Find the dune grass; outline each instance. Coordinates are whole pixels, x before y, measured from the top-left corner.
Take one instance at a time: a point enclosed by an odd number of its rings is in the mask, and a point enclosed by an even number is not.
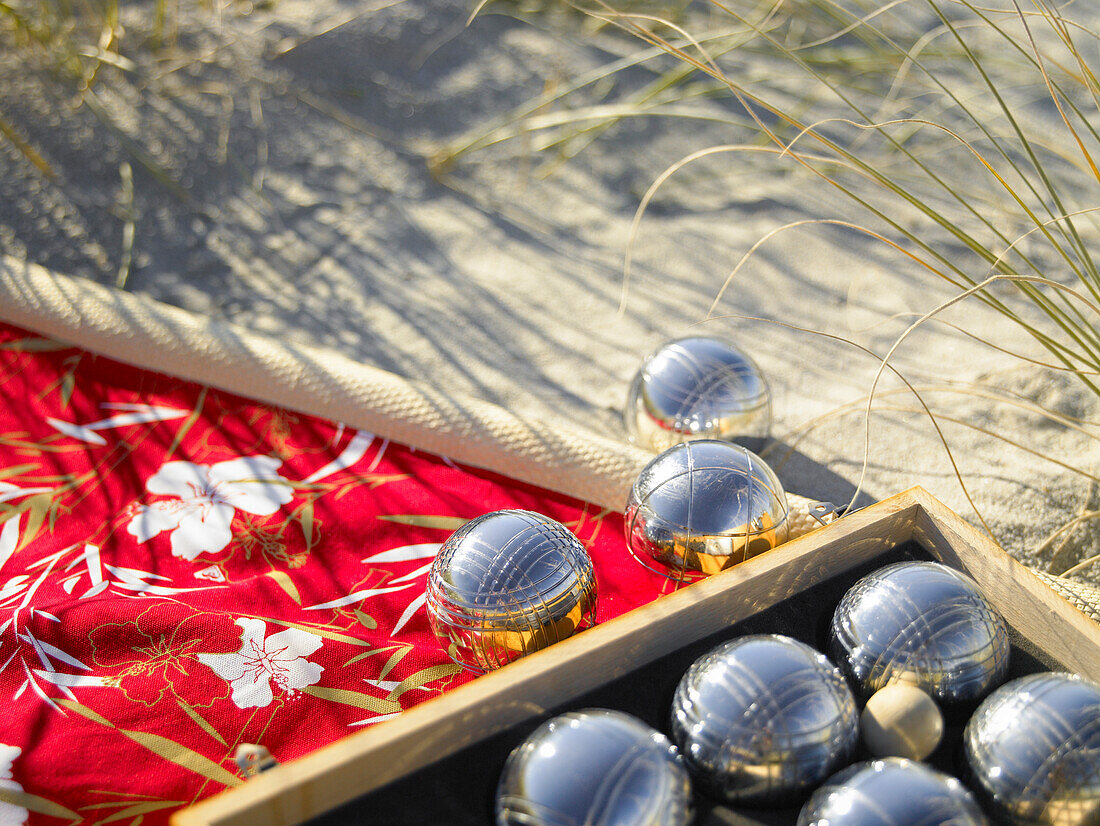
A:
[[[958,303],[977,300],[1006,317],[1048,354],[1041,366],[1069,373],[1094,395],[1100,394],[1100,273],[1097,269],[1097,212],[1100,208],[1100,174],[1096,160],[1100,84],[1081,41],[1096,49],[1096,33],[1042,0],[1026,12],[1015,2],[997,10],[967,2],[898,3],[861,16],[850,5],[827,0],[802,5],[798,16],[805,21],[807,7],[840,26],[808,43],[791,44],[777,28],[767,30],[731,4],[716,4],[800,69],[841,111],[810,120],[737,83],[704,48],[676,27],[676,40],[609,9],[603,11],[630,32],[723,83],[783,158],[849,198],[870,221],[823,220],[869,235],[890,248],[913,269],[951,285],[956,295],[915,320],[884,355],[866,402],[865,457],[869,449],[871,411],[879,381],[892,357],[916,328]],[[745,253],[725,280],[707,314],[713,316],[726,290],[755,251],[795,224],[775,228]],[[699,153],[671,167],[647,193],[635,219],[635,230],[654,191]],[[857,42],[832,52],[828,62],[814,59],[812,52],[858,35]],[[988,342],[991,346],[1011,350],[1016,342]],[[937,417],[920,401],[938,430]],[[712,151],[740,151],[745,147],[731,146]],[[768,12],[777,14],[784,4],[774,3]],[[1016,296],[996,289],[1008,284]]]
[[[51,73],[59,85],[82,101],[95,86],[103,66],[113,66],[125,71],[134,71],[134,65],[121,51],[124,30],[119,21],[119,6],[117,0],[85,0],[81,2],[41,0],[34,2],[17,2],[13,0],[0,0],[0,42],[5,48],[20,53],[29,63],[41,65]],[[52,175],[53,171],[31,144],[21,136],[18,126],[5,121],[0,124],[0,131],[35,166],[45,174]],[[166,0],[156,0],[158,28],[154,29],[153,40],[163,40]]]
[[[139,68],[125,51],[156,53],[176,37],[167,0],[156,0],[151,4],[152,24],[142,32],[128,35],[121,21],[118,0],[39,0],[32,2],[0,1],[0,46],[21,55],[28,65],[40,67],[52,78],[61,95],[73,99],[72,112],[84,107],[119,138],[131,156],[168,189],[184,200],[187,193],[141,144],[127,137],[126,131],[100,102],[95,90],[105,66],[133,76]],[[119,167],[123,237],[115,283],[120,288],[126,285],[132,263],[135,227],[133,177],[130,164],[124,161]],[[55,178],[56,172],[36,146],[24,136],[26,131],[21,124],[8,122],[0,112],[0,135],[46,178]]]
[[[199,150],[223,163],[233,91],[205,78],[191,81],[186,70],[208,61],[233,37],[232,29],[221,25],[228,15],[241,16],[270,5],[270,0],[247,4],[234,0],[195,0],[185,3],[156,0],[124,5],[115,0],[0,0],[0,46],[4,59],[4,80],[19,94],[44,94],[64,128],[80,134],[83,124],[95,123],[94,133],[112,141],[105,153],[118,165],[117,194],[111,217],[121,222],[121,245],[112,263],[116,287],[125,288],[134,260],[135,235],[141,207],[135,172],[186,208],[197,209],[179,153],[167,148],[210,140],[202,129],[186,122],[200,115],[192,105],[187,115],[180,112],[182,101],[204,95],[222,99],[222,126],[216,144]],[[62,189],[67,184],[63,158],[51,160],[47,137],[39,145],[32,137],[42,124],[20,122],[17,114],[0,111],[0,143],[7,143],[44,178]],[[145,118],[153,119],[160,131],[141,128]],[[258,151],[267,151],[262,141]]]
[[[748,250],[734,251],[733,264],[703,318],[721,318],[727,291],[757,253],[792,232],[823,231],[830,226],[865,235],[885,247],[908,272],[949,287],[952,297],[917,317],[886,352],[866,354],[881,364],[864,401],[864,477],[870,440],[870,420],[881,378],[913,331],[968,303],[978,302],[1009,320],[1019,334],[984,343],[1041,368],[1067,373],[1093,396],[1100,396],[1100,15],[1085,4],[1044,0],[892,0],[710,0],[699,14],[669,18],[597,0],[574,6],[641,43],[618,60],[450,145],[435,163],[440,168],[521,134],[539,134],[551,168],[625,117],[658,117],[690,119],[721,120],[731,139],[720,145],[699,147],[660,174],[641,199],[626,248],[622,302],[629,302],[634,248],[650,204],[665,183],[689,166],[717,154],[795,172],[821,190],[842,196],[852,209],[775,227]],[[602,105],[570,105],[571,96],[637,66],[649,67],[654,79],[646,88]],[[938,423],[953,418],[924,404],[920,387],[908,388],[951,452]],[[1098,514],[1086,509],[1071,525],[1058,528],[1047,543],[1062,542],[1072,530]],[[695,104],[717,98],[735,104],[720,110]],[[1095,469],[1062,463],[1093,481]],[[955,472],[980,521],[981,515],[956,467]]]

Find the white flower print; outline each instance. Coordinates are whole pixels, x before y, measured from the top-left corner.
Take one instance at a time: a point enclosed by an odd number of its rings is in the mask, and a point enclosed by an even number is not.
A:
[[[145,483],[148,492],[174,497],[138,506],[136,514],[129,522],[128,531],[140,542],[145,542],[165,530],[171,531],[172,555],[191,561],[204,552],[216,552],[226,548],[232,537],[230,526],[237,508],[255,515],[271,515],[292,498],[293,490],[289,482],[276,472],[282,460],[265,456],[250,456],[209,465],[178,461],[167,462]]]
[[[224,572],[216,565],[211,565],[194,573],[194,578],[204,579],[220,583],[224,583],[226,579]]]
[[[14,761],[21,753],[21,748],[0,743],[0,791],[22,792],[23,788],[18,782],[14,781],[12,769]],[[0,799],[0,826],[21,826],[26,823],[29,816],[28,809]]]
[[[323,667],[305,659],[323,645],[322,637],[294,628],[289,628],[265,638],[266,623],[261,620],[241,617],[235,623],[242,628],[240,652],[224,654],[197,654],[198,660],[212,669],[221,677],[229,681],[232,690],[231,699],[240,708],[265,707],[273,701],[272,682],[281,690],[292,693],[319,681]]]

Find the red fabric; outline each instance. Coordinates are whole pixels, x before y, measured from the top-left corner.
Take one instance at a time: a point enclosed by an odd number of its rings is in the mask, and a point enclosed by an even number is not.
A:
[[[462,521],[496,509],[522,507],[565,522],[588,547],[597,569],[601,622],[650,600],[670,586],[628,556],[618,514],[324,421],[131,367],[0,324],[0,700],[0,823],[162,823],[179,807],[243,781],[231,755],[242,741],[264,743],[281,762],[294,758],[471,679],[437,645],[418,600],[432,553]]]

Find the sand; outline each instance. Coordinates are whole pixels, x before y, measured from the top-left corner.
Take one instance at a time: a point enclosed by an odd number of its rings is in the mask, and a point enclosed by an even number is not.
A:
[[[467,27],[464,9],[443,0],[351,4],[282,0],[273,9],[189,11],[178,23],[188,34],[133,76],[107,71],[94,94],[115,127],[59,94],[43,72],[7,53],[0,64],[0,111],[22,127],[57,175],[46,179],[9,143],[0,143],[0,250],[63,272],[113,283],[123,258],[124,226],[133,217],[135,238],[126,289],[273,336],[332,348],[354,359],[539,417],[565,420],[613,437],[624,437],[621,412],[630,379],[644,355],[667,339],[699,331],[728,336],[757,360],[772,386],[774,443],[764,451],[789,490],[841,504],[851,500],[863,475],[857,506],[919,484],[976,524],[980,514],[1003,547],[1022,560],[1057,574],[1100,551],[1100,531],[1087,520],[1058,548],[1043,545],[1049,534],[1100,503],[1091,480],[1097,461],[1097,399],[1073,379],[997,352],[942,324],[926,324],[899,347],[894,363],[934,411],[977,511],[966,497],[938,434],[914,397],[888,376],[881,383],[866,445],[863,409],[879,362],[841,338],[883,355],[911,321],[953,293],[871,238],[839,227],[803,226],[775,236],[740,272],[706,322],[712,302],[741,256],[768,232],[789,222],[826,217],[854,218],[851,205],[775,161],[716,154],[671,179],[641,221],[624,302],[624,264],[633,217],[642,195],[668,164],[703,146],[747,139],[742,125],[639,118],[620,121],[569,159],[537,150],[546,133],[530,131],[434,170],[429,163],[443,149],[509,120],[518,107],[638,48],[606,32],[585,34],[576,18],[548,15],[531,22],[489,12]],[[950,316],[970,330],[1016,348],[1030,346],[1018,329],[971,301]],[[611,103],[654,80],[651,71],[635,67],[602,92]],[[735,117],[734,103],[716,98],[692,103],[715,117]],[[779,89],[795,73],[745,57],[747,73],[775,72]],[[185,198],[149,173],[156,166],[178,181]],[[133,166],[134,197],[127,199],[119,169]],[[1080,574],[1100,583],[1100,564]]]

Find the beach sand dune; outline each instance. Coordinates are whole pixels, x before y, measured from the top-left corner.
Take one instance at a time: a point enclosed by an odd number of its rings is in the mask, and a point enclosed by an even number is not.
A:
[[[467,27],[466,9],[442,0],[355,4],[284,1],[253,13],[182,11],[180,39],[133,76],[107,71],[93,93],[103,117],[63,96],[44,71],[17,71],[19,56],[1,55],[0,110],[23,128],[56,175],[44,178],[11,143],[0,144],[0,250],[63,272],[113,283],[122,264],[126,222],[135,224],[127,289],[287,340],[328,347],[363,362],[505,406],[520,414],[564,420],[607,435],[622,436],[621,410],[630,378],[644,355],[667,338],[702,332],[729,336],[758,361],[772,385],[775,440],[766,453],[788,489],[843,505],[854,495],[866,457],[861,503],[919,484],[976,522],[939,435],[915,397],[890,375],[883,377],[865,445],[864,404],[880,362],[852,344],[883,355],[912,321],[954,293],[862,232],[810,224],[770,238],[723,292],[723,284],[744,253],[771,230],[796,220],[855,218],[851,205],[773,157],[720,154],[692,163],[661,189],[640,224],[624,299],[624,262],[634,213],[646,189],[669,164],[702,147],[752,139],[734,100],[715,97],[691,103],[714,120],[705,123],[673,117],[623,117],[591,141],[539,151],[550,132],[514,126],[516,111],[641,48],[607,31],[584,34],[581,20],[545,15],[526,22],[490,8]],[[1061,572],[1100,551],[1098,526],[1086,520],[1056,548],[1043,540],[1079,514],[1100,506],[1092,477],[1097,465],[1097,400],[1073,379],[996,352],[946,324],[921,326],[897,351],[894,363],[934,411],[975,505],[1006,550],[1046,571]],[[548,119],[581,107],[623,105],[672,64],[656,60],[527,114]],[[982,336],[1027,349],[1019,329],[973,302],[944,316]],[[442,152],[499,126],[508,139],[441,164]],[[798,84],[794,72],[746,55],[745,73],[775,72],[777,90]],[[133,199],[128,198],[119,172],[125,162],[133,168]],[[1081,573],[1100,582],[1100,565]]]

